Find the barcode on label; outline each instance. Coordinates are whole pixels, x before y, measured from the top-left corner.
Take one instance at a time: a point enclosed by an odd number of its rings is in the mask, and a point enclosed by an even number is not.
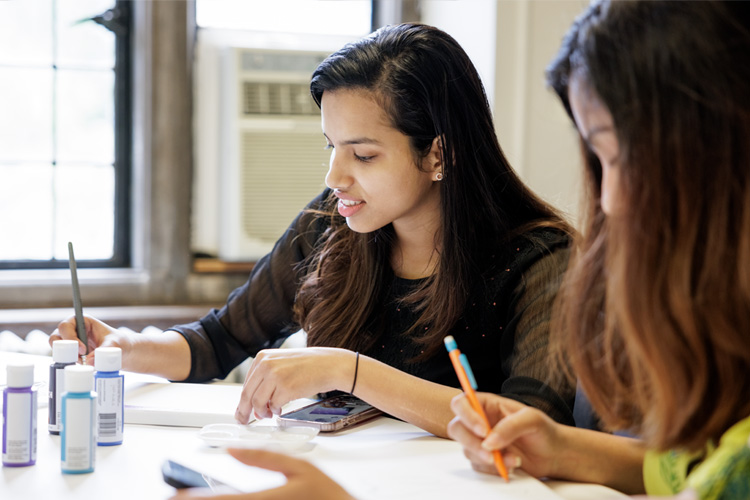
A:
[[[99,415],[99,436],[111,436],[116,434],[117,428],[116,413],[103,413]]]

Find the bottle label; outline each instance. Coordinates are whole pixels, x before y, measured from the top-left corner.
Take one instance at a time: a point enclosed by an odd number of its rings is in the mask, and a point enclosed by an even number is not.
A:
[[[96,377],[97,406],[98,442],[106,444],[122,442],[123,436],[123,402],[124,380],[123,376],[115,377]]]
[[[63,472],[86,472],[93,471],[95,462],[96,429],[95,424],[95,399],[90,397],[72,397],[65,395],[62,402],[62,429],[61,448],[62,468]]]
[[[37,435],[37,403],[36,392],[25,391],[23,392],[8,392],[4,393],[2,459],[4,464],[13,465],[31,465],[36,461]]]
[[[48,428],[50,432],[59,433],[61,429],[61,401],[64,390],[64,367],[68,365],[58,364],[56,364],[51,367],[50,373],[49,392],[49,411]],[[55,366],[60,365],[60,367]]]

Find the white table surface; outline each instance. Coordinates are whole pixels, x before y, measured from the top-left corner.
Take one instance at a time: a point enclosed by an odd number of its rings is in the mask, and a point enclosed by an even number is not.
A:
[[[312,462],[339,482],[352,494],[363,499],[465,498],[512,499],[580,499],[625,498],[620,494],[604,487],[559,481],[541,482],[520,473],[507,484],[500,478],[473,471],[457,443],[436,437],[410,424],[382,416],[362,425],[333,434],[320,434],[302,449],[292,453]],[[281,484],[284,480],[280,474],[248,467],[236,461],[221,449],[208,447],[199,437],[197,428],[126,424],[122,446],[98,447],[94,473],[78,475],[62,474],[60,468],[60,437],[47,432],[47,408],[40,408],[39,417],[37,465],[17,468],[1,467],[0,499],[26,500],[47,499],[165,499],[175,491],[162,480],[161,466],[165,459],[174,459],[245,491],[261,489]],[[6,363],[28,356],[0,352],[0,370],[4,373]],[[50,358],[30,357],[39,365],[38,374],[46,379],[43,368],[51,362]],[[236,405],[236,400],[226,404]]]

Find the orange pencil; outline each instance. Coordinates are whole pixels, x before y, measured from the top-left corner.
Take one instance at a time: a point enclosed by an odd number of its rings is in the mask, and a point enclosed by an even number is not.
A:
[[[489,433],[491,426],[483,409],[477,398],[475,391],[477,385],[472,371],[465,355],[461,354],[453,337],[451,336],[445,336],[444,342],[463,390],[469,400],[472,407],[482,418]],[[494,461],[498,472],[508,483],[509,477],[500,450],[495,450],[493,453]]]

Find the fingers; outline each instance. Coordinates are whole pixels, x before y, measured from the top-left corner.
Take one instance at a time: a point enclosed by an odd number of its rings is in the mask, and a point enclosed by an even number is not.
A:
[[[451,401],[451,409],[460,421],[463,427],[470,429],[473,434],[480,437],[486,437],[488,430],[486,424],[480,415],[474,410],[465,394],[461,393],[453,398]]]
[[[235,419],[242,424],[246,424],[251,420],[253,409],[252,399],[255,389],[256,381],[251,378],[251,372],[248,372],[243,387],[238,405],[235,414]]]
[[[530,407],[523,407],[517,411],[509,414],[496,425],[482,443],[482,447],[486,450],[494,450],[504,448],[524,436],[529,434],[536,433],[546,426],[554,424],[540,411]]]
[[[57,340],[76,340],[79,344],[79,354],[83,355],[93,351],[98,347],[104,344],[107,338],[115,329],[95,318],[84,315],[84,326],[86,330],[88,345],[86,346],[78,339],[77,326],[75,316],[71,316],[60,322],[57,328],[50,336],[50,345]]]
[[[316,468],[311,464],[304,460],[296,458],[283,454],[265,450],[257,449],[228,449],[229,454],[244,464],[282,473],[288,478],[298,476],[309,472]]]
[[[57,329],[49,337],[50,347],[55,340],[76,340],[79,344],[79,354],[86,354],[86,349],[82,342],[78,339],[75,316],[71,316],[59,323]]]
[[[269,403],[274,391],[274,386],[271,382],[266,380],[260,367],[265,356],[264,351],[260,351],[256,356],[246,376],[241,395],[235,415],[235,419],[244,424],[248,423],[254,413],[260,418],[270,418],[273,414],[269,407]]]
[[[286,353],[274,349],[261,351],[257,354],[246,376],[239,403],[234,417],[241,423],[248,423],[253,413],[259,418],[268,418],[281,413],[283,405],[303,394],[307,394],[307,390],[300,386],[300,380],[314,377],[309,371],[309,365],[300,366],[300,356],[290,356],[291,350]],[[304,377],[298,376],[304,372]]]
[[[448,425],[448,436],[462,445],[464,454],[471,462],[475,469],[485,472],[491,472],[494,468],[493,456],[491,452],[482,448],[482,443],[483,439],[465,425],[464,421],[460,417],[455,417]]]
[[[247,494],[241,498],[245,500],[282,500],[303,498],[307,500],[352,500],[351,496],[338,484],[313,465],[305,460],[270,451],[254,449],[228,449],[229,453],[237,459],[245,464],[284,474],[287,479],[287,483],[279,487]]]

